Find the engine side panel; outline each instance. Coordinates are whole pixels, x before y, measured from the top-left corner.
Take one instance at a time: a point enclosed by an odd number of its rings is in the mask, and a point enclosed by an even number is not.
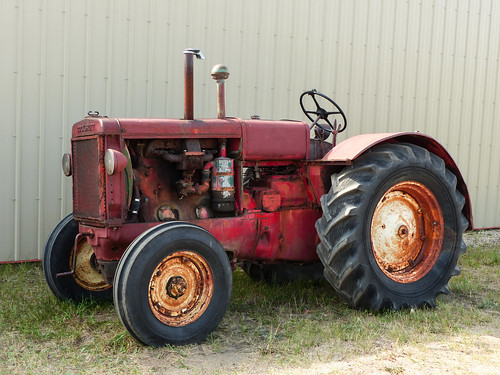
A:
[[[305,160],[309,158],[310,148],[310,137],[308,125],[303,122],[293,121],[246,120],[242,122],[242,140],[241,159],[247,161],[274,160]]]

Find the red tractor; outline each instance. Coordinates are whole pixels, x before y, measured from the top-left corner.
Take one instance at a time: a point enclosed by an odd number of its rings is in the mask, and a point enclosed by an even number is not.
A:
[[[417,132],[358,135],[336,145],[336,135],[346,129],[346,116],[334,101],[314,90],[302,93],[300,105],[312,124],[291,120],[271,121],[254,118],[247,120],[225,117],[224,82],[229,74],[224,65],[215,66],[211,74],[218,84],[218,119],[193,119],[193,59],[201,56],[199,50],[184,50],[185,60],[185,119],[127,119],[109,118],[93,113],[72,127],[72,152],[63,156],[63,172],[73,178],[73,212],[57,225],[48,239],[43,256],[43,268],[49,287],[58,298],[71,300],[112,298],[121,321],[133,337],[144,344],[155,346],[199,342],[218,326],[229,304],[232,286],[232,270],[239,265],[254,279],[273,282],[325,276],[336,292],[355,308],[381,310],[434,305],[438,294],[448,293],[447,284],[451,276],[458,274],[457,259],[466,249],[462,234],[472,221],[469,194],[456,163],[437,141]]]

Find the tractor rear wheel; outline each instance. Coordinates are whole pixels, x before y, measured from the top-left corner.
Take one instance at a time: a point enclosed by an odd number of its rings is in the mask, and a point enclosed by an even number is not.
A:
[[[168,344],[176,345],[202,342],[219,324],[228,308],[232,287],[232,270],[228,257],[220,243],[207,231],[193,224],[181,222],[170,222],[151,228],[134,240],[120,260],[114,279],[114,298],[115,308],[124,326],[135,339],[147,345],[158,347]]]
[[[112,285],[106,283],[102,275],[97,268],[93,249],[82,236],[77,243],[76,256],[76,268],[73,275],[57,276],[57,274],[68,272],[73,268],[73,249],[75,238],[79,232],[78,223],[73,219],[73,215],[69,214],[57,224],[48,239],[44,250],[42,263],[45,277],[50,288],[57,297],[62,300],[72,300],[79,303],[82,299],[109,300],[112,298]]]
[[[325,277],[339,294],[353,307],[370,309],[376,311],[387,309],[397,310],[404,307],[435,306],[435,298],[442,293],[448,294],[447,283],[452,276],[460,273],[457,264],[459,256],[467,250],[462,235],[468,224],[462,213],[465,200],[456,188],[457,178],[446,168],[443,160],[420,146],[400,143],[377,146],[357,159],[340,173],[332,175],[332,189],[321,199],[323,215],[315,224],[321,241],[316,250],[325,267]]]

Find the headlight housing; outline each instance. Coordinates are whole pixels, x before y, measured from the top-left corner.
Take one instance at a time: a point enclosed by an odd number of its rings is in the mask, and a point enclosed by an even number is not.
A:
[[[113,175],[115,172],[123,170],[128,164],[128,160],[125,155],[118,151],[113,149],[109,149],[105,151],[104,159],[104,163],[106,171],[108,175]]]
[[[71,154],[67,153],[65,153],[62,158],[62,168],[64,175],[68,176],[68,177],[72,175],[72,165]]]

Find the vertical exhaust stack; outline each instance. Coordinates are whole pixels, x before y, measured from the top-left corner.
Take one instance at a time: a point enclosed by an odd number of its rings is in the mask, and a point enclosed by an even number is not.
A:
[[[184,102],[184,120],[192,120],[194,117],[193,110],[194,106],[193,91],[193,56],[195,56],[199,59],[204,59],[204,56],[199,49],[190,48],[183,51],[185,57],[184,72],[185,81]]]
[[[217,97],[218,119],[225,119],[225,81],[229,76],[229,72],[226,66],[222,65],[223,64],[218,64],[213,67],[211,74],[213,78],[217,83]]]

